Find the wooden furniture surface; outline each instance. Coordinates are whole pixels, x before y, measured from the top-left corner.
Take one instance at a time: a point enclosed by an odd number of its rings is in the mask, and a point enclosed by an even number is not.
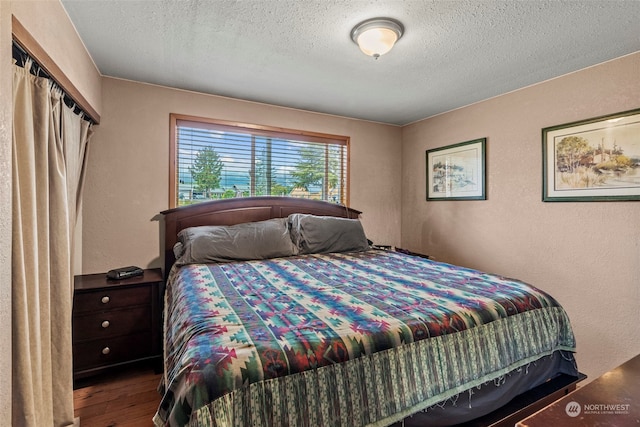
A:
[[[640,426],[640,404],[638,400],[640,396],[640,354],[620,366],[604,374],[598,378],[527,418],[517,423],[517,427],[578,426]]]
[[[161,354],[161,299],[163,283],[161,269],[147,269],[142,276],[115,281],[106,279],[106,273],[76,276],[74,285],[73,324],[73,348],[74,380],[97,374],[113,367],[138,361],[155,359],[160,360]]]

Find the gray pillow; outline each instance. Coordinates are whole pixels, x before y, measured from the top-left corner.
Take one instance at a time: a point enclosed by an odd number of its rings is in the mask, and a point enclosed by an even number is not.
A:
[[[176,262],[179,265],[194,263],[227,262],[238,260],[255,260],[291,256],[298,254],[297,248],[292,242],[288,230],[286,218],[275,218],[270,220],[226,226],[209,226],[193,227],[182,230],[178,235],[178,239],[182,246],[182,254]]]
[[[302,214],[292,214],[287,218],[289,225],[292,241],[297,247],[301,254],[358,251],[363,251],[370,248],[362,226],[358,219],[351,219],[328,216],[318,216]]]

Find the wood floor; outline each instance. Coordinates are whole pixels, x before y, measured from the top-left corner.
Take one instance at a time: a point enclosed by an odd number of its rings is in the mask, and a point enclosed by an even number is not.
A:
[[[75,417],[80,417],[80,427],[153,427],[152,418],[160,404],[160,396],[157,390],[161,375],[155,373],[151,367],[135,367],[130,369],[113,374],[107,374],[87,380],[78,381],[74,393],[74,399]]]

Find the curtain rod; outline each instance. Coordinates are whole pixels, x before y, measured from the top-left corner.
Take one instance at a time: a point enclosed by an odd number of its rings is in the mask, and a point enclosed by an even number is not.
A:
[[[31,64],[29,71],[32,75],[50,80],[52,84],[62,92],[62,99],[66,106],[72,109],[75,114],[80,116],[91,123],[94,124],[93,120],[60,86],[43,68],[40,64],[36,61],[14,40],[12,42],[12,56],[17,66],[25,68],[30,60]]]
[[[96,111],[59,67],[13,14],[12,17],[12,31],[13,41],[40,67],[42,71],[48,75],[50,79],[60,86],[68,97],[96,124],[100,124],[100,116]]]

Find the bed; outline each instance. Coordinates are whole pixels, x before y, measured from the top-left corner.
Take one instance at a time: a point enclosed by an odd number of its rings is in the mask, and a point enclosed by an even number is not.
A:
[[[209,202],[163,211],[166,284],[164,312],[164,374],[160,387],[163,397],[153,422],[158,426],[351,426],[493,424],[496,419],[511,423],[572,389],[580,378],[574,358],[575,340],[567,314],[552,296],[523,282],[394,251],[377,249],[366,239],[357,210],[330,203],[283,197],[256,197]]]

